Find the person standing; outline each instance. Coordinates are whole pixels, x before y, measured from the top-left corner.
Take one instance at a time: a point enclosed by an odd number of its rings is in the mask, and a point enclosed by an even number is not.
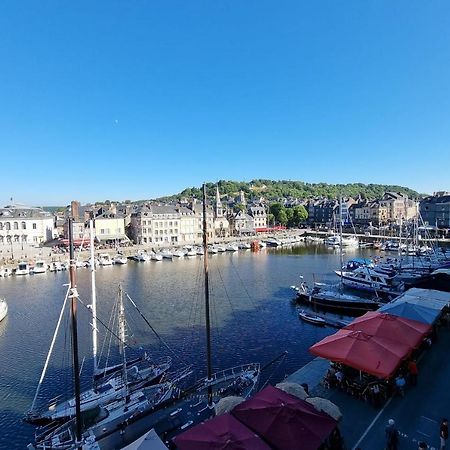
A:
[[[444,417],[441,422],[440,429],[440,450],[444,450],[446,447],[446,443],[448,439],[449,435],[448,424],[448,420]]]
[[[386,439],[386,450],[397,450],[398,448],[398,439],[399,435],[398,431],[395,427],[395,422],[393,419],[389,419],[388,424],[385,429]]]
[[[408,369],[410,380],[412,386],[416,386],[417,385],[418,369],[415,359],[411,359],[408,364]]]

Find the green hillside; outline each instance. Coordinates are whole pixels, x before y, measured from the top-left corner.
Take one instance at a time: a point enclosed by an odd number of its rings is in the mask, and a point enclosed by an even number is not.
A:
[[[339,198],[339,196],[348,197],[360,197],[371,199],[380,198],[385,192],[390,191],[405,193],[411,198],[421,198],[423,195],[409,188],[395,185],[369,184],[358,183],[344,184],[311,183],[307,183],[300,181],[293,181],[281,180],[279,181],[260,179],[248,182],[221,180],[217,183],[219,187],[219,191],[222,197],[225,195],[231,197],[237,196],[240,190],[244,191],[247,199],[263,197],[269,201],[281,198],[287,198],[291,197],[305,199],[318,197]],[[190,198],[201,198],[201,187],[191,187],[184,190],[176,195],[159,199],[160,200],[173,200],[185,197]],[[215,196],[216,183],[207,183],[207,196]]]

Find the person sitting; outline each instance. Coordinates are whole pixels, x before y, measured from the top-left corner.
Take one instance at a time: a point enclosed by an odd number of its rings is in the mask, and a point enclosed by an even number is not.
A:
[[[345,379],[343,371],[340,368],[335,374],[335,379],[336,377],[338,387],[342,388],[344,384],[344,379]]]

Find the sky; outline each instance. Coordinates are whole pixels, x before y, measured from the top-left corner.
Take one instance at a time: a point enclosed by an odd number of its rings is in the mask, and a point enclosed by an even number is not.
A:
[[[260,178],[336,183],[358,182],[405,185],[424,193],[450,189],[450,3],[446,0],[355,0],[279,1],[253,0],[146,0],[76,0],[1,0],[0,13],[0,206],[13,202],[34,205],[67,205],[73,198],[83,203],[106,200],[139,200],[174,194],[185,188],[223,179],[245,181]]]

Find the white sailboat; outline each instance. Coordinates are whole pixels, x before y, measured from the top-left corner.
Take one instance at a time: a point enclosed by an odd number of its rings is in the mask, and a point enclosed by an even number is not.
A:
[[[90,306],[92,313],[92,332],[93,372],[94,378],[92,388],[80,393],[80,412],[88,411],[100,406],[106,405],[114,400],[121,400],[130,389],[135,390],[150,383],[163,375],[171,367],[171,358],[166,358],[157,364],[148,357],[146,353],[141,357],[134,359],[131,364],[126,363],[126,370],[119,364],[100,368],[98,364],[98,341],[97,312],[94,247],[94,235],[93,226],[91,220],[91,265],[91,288],[92,302]],[[38,388],[30,411],[26,417],[27,421],[33,423],[44,423],[74,417],[76,413],[75,407],[76,403],[74,398],[59,403],[53,402],[49,404],[47,409],[43,411],[36,411],[35,406],[39,390]],[[126,342],[125,321],[121,286],[118,291],[120,296],[118,305],[119,319],[119,343],[124,360],[126,362],[125,352]]]

